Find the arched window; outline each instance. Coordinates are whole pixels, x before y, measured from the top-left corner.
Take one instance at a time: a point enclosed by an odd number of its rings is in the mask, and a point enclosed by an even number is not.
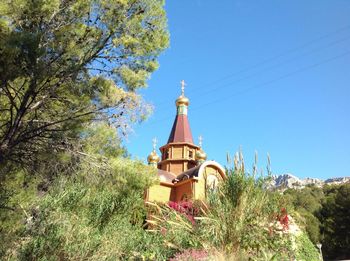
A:
[[[211,190],[216,190],[216,189],[218,185],[219,181],[217,176],[212,174],[209,174],[207,178],[206,179],[206,189]]]

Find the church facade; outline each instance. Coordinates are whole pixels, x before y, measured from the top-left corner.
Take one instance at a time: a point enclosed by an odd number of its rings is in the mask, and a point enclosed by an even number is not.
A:
[[[192,200],[205,199],[207,194],[208,189],[216,187],[225,177],[225,170],[220,164],[214,161],[207,161],[207,154],[202,150],[201,137],[198,145],[194,144],[189,122],[188,115],[189,100],[184,94],[185,81],[182,81],[182,94],[176,100],[176,115],[167,143],[159,148],[161,154],[160,158],[156,151],[156,143],[153,144],[153,150],[147,158],[148,164],[156,168],[160,183],[152,186],[146,191],[145,200],[157,202],[167,202],[172,201],[176,202]]]

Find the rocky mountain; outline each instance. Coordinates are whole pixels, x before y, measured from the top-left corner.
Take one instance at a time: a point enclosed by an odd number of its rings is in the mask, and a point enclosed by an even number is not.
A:
[[[285,174],[279,175],[273,175],[271,180],[270,181],[268,186],[272,188],[302,188],[308,185],[314,184],[315,185],[321,187],[326,184],[330,185],[335,184],[339,184],[350,183],[350,177],[345,177],[331,178],[324,181],[320,179],[314,178],[309,178],[301,179],[289,173]]]
[[[325,180],[325,183],[328,184],[338,184],[349,183],[350,181],[350,177],[339,177],[337,178],[332,178]]]

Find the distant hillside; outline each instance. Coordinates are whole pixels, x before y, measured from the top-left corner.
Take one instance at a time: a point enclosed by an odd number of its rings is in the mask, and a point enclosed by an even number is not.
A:
[[[350,183],[350,177],[343,177],[331,178],[324,181],[320,179],[314,178],[309,178],[301,179],[289,173],[285,173],[287,174],[278,175],[274,175],[273,174],[272,179],[269,183],[269,187],[272,188],[302,188],[308,185],[314,184],[315,185],[321,187],[326,184],[330,185],[335,184],[339,185],[340,184]]]

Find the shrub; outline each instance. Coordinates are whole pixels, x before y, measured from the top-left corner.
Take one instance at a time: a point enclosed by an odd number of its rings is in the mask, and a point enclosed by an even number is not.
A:
[[[300,235],[297,235],[296,240],[296,260],[305,261],[316,261],[320,260],[320,255],[317,249],[316,248],[305,233],[301,233]]]
[[[227,179],[217,191],[210,194],[207,208],[201,221],[201,237],[217,248],[229,253],[243,251],[254,257],[259,257],[262,252],[269,252],[276,253],[281,256],[287,257],[291,255],[290,240],[290,236],[282,231],[277,231],[282,222],[287,229],[288,222],[286,213],[281,213],[282,205],[280,194],[270,192],[264,189],[264,179],[260,178],[256,179],[253,175],[246,174],[241,170],[227,170]]]
[[[35,197],[28,206],[26,210],[28,216],[22,234],[12,248],[7,250],[7,257],[20,260],[107,260],[130,259],[166,259],[174,254],[173,248],[165,246],[162,234],[155,234],[143,228],[145,218],[147,214],[143,198],[144,189],[154,182],[154,169],[137,162],[126,159],[113,158],[105,162],[82,165],[78,173],[68,176],[59,177],[52,185],[44,196]]]
[[[291,236],[283,230],[288,230],[288,216],[286,210],[282,208],[282,202],[279,194],[270,192],[264,189],[264,179],[256,179],[252,176],[241,171],[228,170],[227,178],[216,191],[211,191],[206,202],[196,203],[201,211],[194,211],[193,205],[188,205],[180,202],[162,206],[155,206],[149,222],[154,230],[163,233],[168,242],[172,244],[190,260],[190,253],[184,249],[204,249],[216,253],[220,253],[224,256],[237,257],[243,256],[256,259],[274,255],[280,260],[292,258]],[[195,227],[191,216],[194,212],[198,215],[193,218],[196,222]]]

